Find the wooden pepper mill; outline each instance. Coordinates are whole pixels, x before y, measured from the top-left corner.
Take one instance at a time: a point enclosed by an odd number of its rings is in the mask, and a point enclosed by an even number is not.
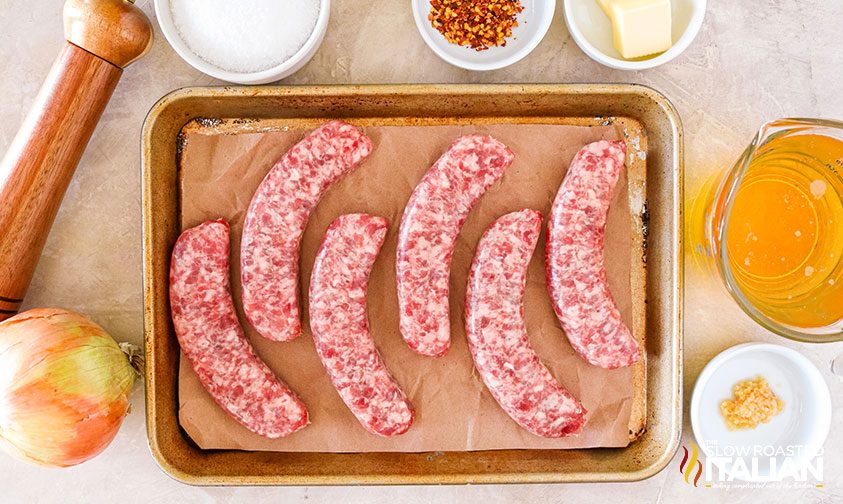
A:
[[[33,105],[0,165],[0,321],[16,314],[26,292],[51,226],[69,182],[100,117],[125,67],[145,54],[152,43],[152,28],[146,15],[130,2],[122,0],[67,0],[63,11],[65,43],[45,80]]]

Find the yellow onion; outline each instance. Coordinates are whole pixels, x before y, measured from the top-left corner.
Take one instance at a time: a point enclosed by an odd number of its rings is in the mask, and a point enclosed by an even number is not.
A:
[[[104,450],[115,436],[129,408],[128,397],[137,375],[129,357],[101,327],[80,314],[58,309],[32,309],[0,323],[0,446],[16,457],[42,465],[64,467],[84,462]]]

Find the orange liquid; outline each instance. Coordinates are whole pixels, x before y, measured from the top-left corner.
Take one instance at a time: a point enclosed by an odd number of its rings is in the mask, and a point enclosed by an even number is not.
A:
[[[756,152],[738,189],[728,218],[726,232],[727,258],[736,283],[747,298],[760,312],[781,323],[801,328],[816,328],[828,326],[843,321],[843,199],[843,142],[833,138],[819,135],[782,136],[771,140]]]

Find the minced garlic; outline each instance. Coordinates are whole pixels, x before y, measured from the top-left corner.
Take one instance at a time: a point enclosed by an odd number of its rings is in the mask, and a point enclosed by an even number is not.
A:
[[[776,415],[781,412],[785,403],[775,395],[764,378],[760,376],[754,379],[742,381],[734,385],[733,390],[734,399],[724,400],[721,404],[721,412],[730,430],[747,429],[753,429],[762,423],[767,423]]]

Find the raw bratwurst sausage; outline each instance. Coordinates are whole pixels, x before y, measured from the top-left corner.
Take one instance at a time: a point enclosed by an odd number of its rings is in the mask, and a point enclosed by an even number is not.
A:
[[[639,346],[622,320],[608,286],[603,256],[605,228],[613,191],[625,162],[626,147],[623,141],[599,141],[585,146],[574,158],[553,203],[549,220],[546,256],[547,282],[555,312],[573,348],[591,364],[610,369],[631,365],[641,359]]]
[[[310,215],[326,190],[335,182],[362,162],[371,153],[372,141],[356,127],[340,121],[332,121],[318,128],[290,149],[275,165],[265,177],[252,198],[244,223],[241,245],[241,272],[243,307],[248,320],[261,335],[275,341],[290,341],[301,334],[298,303],[298,275],[300,240]]]
[[[558,383],[540,360],[530,345],[524,318],[523,300],[528,266],[540,235],[541,213],[526,209],[502,216],[488,228],[479,242],[471,268],[467,287],[465,311],[466,334],[475,366],[491,394],[509,416],[522,427],[537,436],[555,438],[576,434],[581,430],[586,412],[582,404]]]
[[[269,438],[284,437],[308,425],[308,412],[301,400],[281,382],[255,353],[240,326],[230,293],[229,280],[229,226],[224,220],[206,222],[183,232],[174,246],[170,271],[170,301],[173,321],[179,344],[203,386],[220,406],[251,431]]]
[[[367,430],[382,437],[402,434],[408,430],[414,418],[412,406],[384,364],[369,331],[366,302],[367,287],[370,272],[387,233],[388,225],[386,219],[368,214],[352,214],[341,216],[332,222],[325,234],[314,264],[311,280],[309,298],[310,323],[317,351],[336,389],[347,406]]]
[[[456,238],[472,206],[492,184],[500,178],[513,159],[513,154],[505,145],[489,136],[467,135],[457,139],[446,153],[430,168],[414,190],[405,209],[399,231],[396,266],[401,333],[410,347],[422,355],[438,357],[447,353],[450,345],[449,284],[450,266]]]

